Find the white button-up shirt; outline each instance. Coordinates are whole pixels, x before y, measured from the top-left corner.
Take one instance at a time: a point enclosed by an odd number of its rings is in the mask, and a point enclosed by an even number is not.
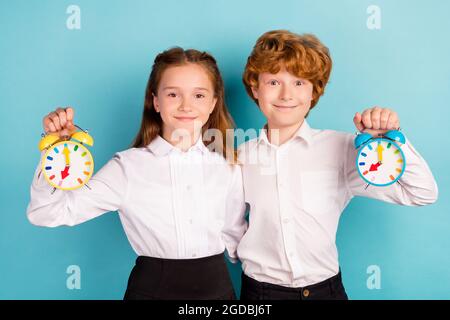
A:
[[[113,158],[94,175],[88,183],[89,189],[85,187],[70,191],[57,190],[51,195],[52,188],[41,174],[41,163],[37,167],[31,188],[31,199],[27,209],[27,215],[30,222],[36,225],[50,227],[79,224],[110,211],[117,211],[131,246],[138,255],[172,259],[184,259],[205,257],[220,253],[226,249],[232,261],[236,261],[236,248],[247,227],[245,219],[245,204],[243,195],[242,174],[239,166],[228,164],[222,156],[209,150],[200,139],[187,152],[183,152],[159,136],[146,147],[129,149],[115,154]]]
[[[385,187],[368,186],[360,177],[355,166],[357,151],[353,146],[354,135],[330,130],[320,130],[312,129],[305,120],[293,138],[280,146],[273,145],[268,141],[266,133],[262,130],[260,136],[241,145],[239,149],[239,158],[243,165],[243,172],[245,200],[250,206],[249,228],[238,246],[238,254],[245,274],[259,281],[290,287],[302,287],[320,282],[339,273],[338,254],[335,241],[340,215],[354,196],[362,196],[404,205],[424,205],[432,203],[437,199],[437,186],[428,165],[408,141],[402,147],[406,161],[406,170],[398,183]]]

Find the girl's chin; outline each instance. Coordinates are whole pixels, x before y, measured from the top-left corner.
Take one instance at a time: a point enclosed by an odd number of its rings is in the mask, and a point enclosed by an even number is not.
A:
[[[180,131],[180,134],[184,134],[188,133],[191,134],[197,131],[201,131],[202,127],[202,123],[200,122],[183,122],[177,121],[172,127],[174,132],[179,131]]]
[[[173,122],[172,120],[174,126],[179,126],[183,127],[188,126],[200,126],[200,128],[203,124],[202,121],[198,118],[193,119],[191,118],[173,118]]]
[[[197,121],[197,122],[199,121],[194,118],[176,118],[174,119],[178,122],[185,123],[193,123]]]

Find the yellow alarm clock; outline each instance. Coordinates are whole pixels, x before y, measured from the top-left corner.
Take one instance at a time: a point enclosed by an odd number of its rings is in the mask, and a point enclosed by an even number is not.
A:
[[[63,138],[52,134],[44,135],[39,144],[39,151],[47,150],[43,156],[42,163],[42,172],[45,178],[50,185],[57,189],[64,190],[75,190],[85,185],[88,187],[87,183],[91,177],[94,171],[94,163],[92,155],[85,145],[92,146],[94,142],[92,137],[86,131],[75,125],[78,128],[83,131],[78,131],[67,137]]]

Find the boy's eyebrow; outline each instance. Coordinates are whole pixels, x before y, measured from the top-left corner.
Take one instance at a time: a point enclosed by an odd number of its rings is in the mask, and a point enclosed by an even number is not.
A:
[[[277,80],[281,79],[277,76],[273,74],[270,74],[272,75],[266,77],[266,79],[264,79],[264,81]],[[307,79],[302,77],[294,76],[295,80],[294,78],[295,81],[298,80],[306,81]]]

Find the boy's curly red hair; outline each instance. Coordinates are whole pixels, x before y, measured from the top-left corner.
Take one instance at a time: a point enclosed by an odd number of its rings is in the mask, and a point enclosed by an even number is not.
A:
[[[264,72],[277,73],[284,66],[288,72],[296,76],[310,81],[313,86],[313,99],[311,103],[311,109],[316,105],[321,95],[323,95],[325,87],[329,79],[332,67],[332,60],[328,48],[315,36],[311,34],[296,34],[286,30],[274,30],[265,33],[258,39],[248,59],[243,76],[243,81],[248,94],[258,105],[258,101],[253,96],[251,88],[258,87],[258,78],[259,74]]]

